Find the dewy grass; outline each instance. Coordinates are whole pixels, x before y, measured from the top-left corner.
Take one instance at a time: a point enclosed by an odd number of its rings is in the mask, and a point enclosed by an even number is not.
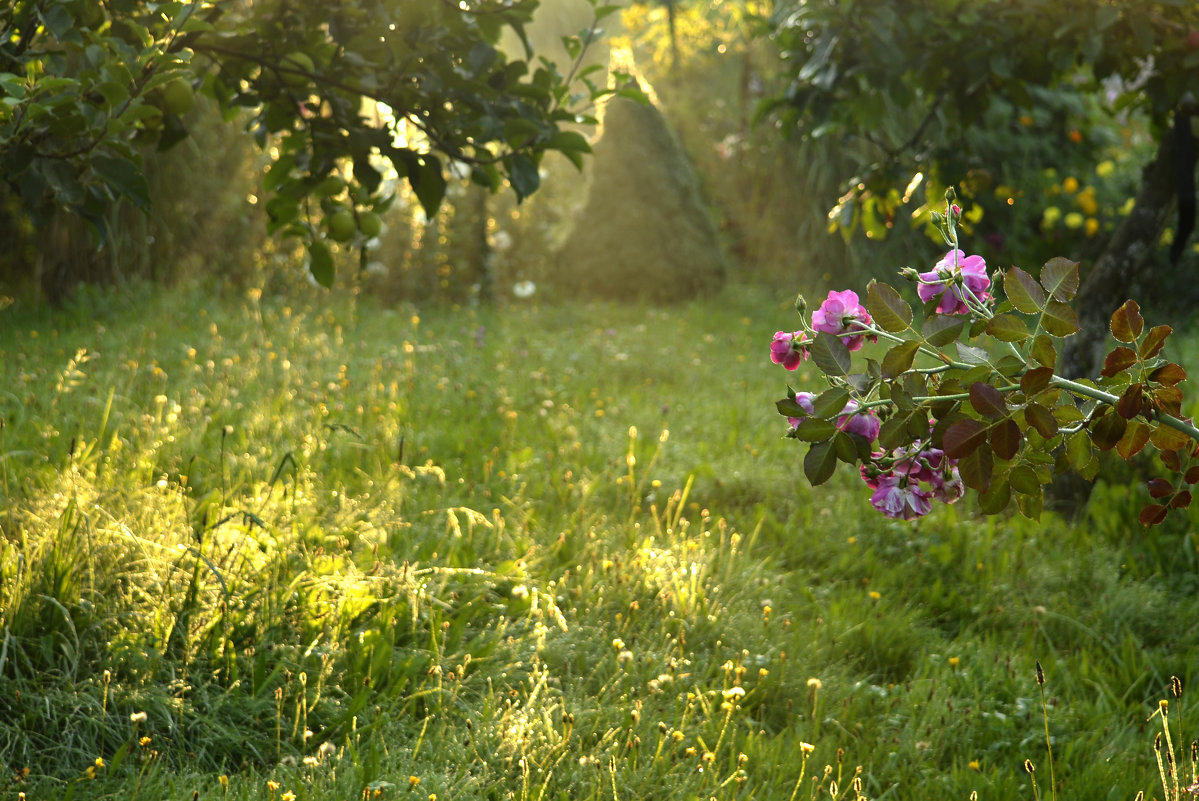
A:
[[[1190,681],[1199,643],[1191,622],[1199,613],[1185,532],[1164,531],[1156,549],[1126,534],[1116,490],[1100,490],[1092,526],[976,517],[951,509],[912,526],[879,521],[843,476],[815,490],[804,485],[770,410],[755,401],[775,390],[766,357],[768,296],[747,290],[673,309],[586,305],[468,310],[379,309],[330,296],[218,301],[196,293],[100,297],[66,315],[5,312],[0,326],[0,763],[4,796],[61,797],[341,798],[700,799],[1018,797],[1030,788],[1020,765],[1052,715],[1053,789],[1078,797],[1132,796],[1157,781],[1138,725],[1174,675]],[[1032,677],[1034,660],[1068,680],[1041,696]]]

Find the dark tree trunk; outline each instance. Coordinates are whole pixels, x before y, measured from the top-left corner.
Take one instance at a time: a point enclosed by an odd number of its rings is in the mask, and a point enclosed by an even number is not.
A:
[[[677,69],[680,60],[678,46],[676,11],[676,4],[677,0],[665,0],[667,10],[669,39],[671,56],[671,69]]]
[[[1058,361],[1057,373],[1071,378],[1096,377],[1103,362],[1109,333],[1110,315],[1129,298],[1129,293],[1134,284],[1144,289],[1153,285],[1155,276],[1150,275],[1153,254],[1177,206],[1177,170],[1174,128],[1168,128],[1162,137],[1154,160],[1143,169],[1141,185],[1133,209],[1116,230],[1106,248],[1084,280],[1073,304],[1080,315],[1081,332],[1065,342]],[[1157,291],[1169,291],[1158,286]]]

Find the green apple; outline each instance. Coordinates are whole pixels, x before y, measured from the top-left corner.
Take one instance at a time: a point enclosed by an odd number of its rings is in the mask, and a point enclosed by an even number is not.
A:
[[[190,83],[183,79],[174,79],[161,88],[164,109],[178,117],[189,112],[195,107],[196,101],[194,89]]]
[[[358,222],[358,228],[367,239],[378,236],[382,228],[382,223],[379,215],[372,211],[364,211],[359,215]]]
[[[350,240],[355,234],[357,227],[353,213],[345,209],[341,209],[330,215],[326,221],[330,238],[338,242],[345,242]]]
[[[340,175],[333,174],[328,176],[318,183],[315,188],[315,192],[318,196],[325,197],[335,197],[341,194],[346,188],[346,182]]]

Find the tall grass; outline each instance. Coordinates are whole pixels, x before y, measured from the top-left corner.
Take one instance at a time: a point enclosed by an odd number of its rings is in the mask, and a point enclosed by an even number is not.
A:
[[[1040,525],[949,509],[913,527],[877,519],[848,475],[814,491],[801,482],[797,451],[780,438],[771,404],[778,377],[762,355],[785,310],[754,290],[735,289],[715,301],[666,310],[586,304],[485,310],[378,308],[353,297],[212,298],[196,290],[86,296],[58,314],[0,311],[0,751],[3,793],[38,798],[92,797],[331,798],[707,799],[1027,797],[1026,758],[1044,766],[1047,736],[1056,769],[1035,774],[1041,794],[1129,799],[1157,782],[1148,718],[1172,681],[1194,679],[1196,602],[1174,548],[1146,549],[1129,531],[1048,519]],[[1121,514],[1117,495],[1099,493],[1093,521]],[[1043,704],[1033,665],[1040,659],[1049,677]]]

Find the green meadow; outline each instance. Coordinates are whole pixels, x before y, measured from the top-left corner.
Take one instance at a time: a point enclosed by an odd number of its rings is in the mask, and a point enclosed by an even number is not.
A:
[[[805,379],[768,363],[770,335],[794,320],[787,299],[747,288],[668,308],[532,301],[482,309],[375,305],[351,294],[215,295],[193,289],[90,291],[60,311],[0,311],[0,799],[179,799],[525,801],[889,799],[1163,798],[1158,765],[1176,763],[1182,794],[1192,779],[1199,608],[1195,530],[1186,514],[1149,533],[1136,523],[1139,466],[1108,465],[1081,517],[981,517],[969,498],[913,524],[886,520],[871,509],[863,485],[846,469],[817,489],[802,480],[802,446],[786,439],[772,402]],[[1170,738],[1154,749],[1166,698]]]

